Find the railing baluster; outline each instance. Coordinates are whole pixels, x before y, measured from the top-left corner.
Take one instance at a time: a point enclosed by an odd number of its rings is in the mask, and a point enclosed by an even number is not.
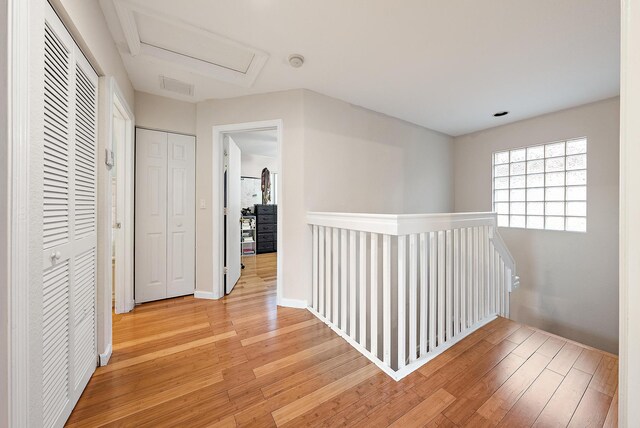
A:
[[[495,304],[494,306],[495,298],[495,273],[494,268],[495,264],[494,260],[495,252],[493,246],[488,239],[487,243],[489,258],[488,264],[489,288],[489,313],[494,315],[495,311]]]
[[[332,289],[333,303],[332,322],[336,325],[338,324],[339,308],[339,295],[340,297],[339,288],[339,230],[335,227],[332,232],[333,232],[332,262],[332,268],[333,275],[332,279],[333,291]]]
[[[323,316],[325,316],[325,286],[326,288],[325,279],[325,228],[321,226],[318,233],[319,243],[318,251],[319,255],[319,303],[318,312]]]
[[[460,332],[460,286],[461,288],[460,279],[460,229],[453,229],[453,250],[454,254],[453,259],[453,288],[454,292],[453,315],[454,329],[453,334],[455,338]]]
[[[370,309],[371,309],[370,318],[370,352],[377,357],[378,353],[377,343],[378,339],[378,295],[378,233],[371,233],[371,241],[370,286],[370,299],[371,304]]]
[[[419,335],[420,357],[427,355],[428,333],[428,318],[429,314],[428,303],[428,260],[428,237],[426,233],[420,233],[420,248],[419,255],[420,277],[420,324]]]
[[[509,315],[510,308],[509,293],[512,288],[513,274],[511,270],[507,266],[506,269],[506,274],[507,278],[505,292],[503,293],[505,297],[505,317],[508,317]]]
[[[356,320],[357,312],[356,289],[357,260],[356,257],[356,232],[352,230],[349,234],[349,308],[349,336],[355,340],[356,338]]]
[[[341,229],[340,234],[340,256],[341,260],[340,267],[340,274],[341,278],[340,283],[340,294],[341,292],[340,305],[341,312],[340,319],[340,328],[345,332],[347,328],[347,322],[348,296],[347,292],[348,288],[348,258],[347,241],[348,233],[346,229]]]
[[[325,251],[326,255],[325,259],[326,267],[325,277],[326,283],[326,312],[325,316],[328,321],[331,321],[332,309],[332,262],[332,253],[331,255],[332,247],[332,228],[326,227],[325,247]]]
[[[460,231],[460,321],[461,331],[465,331],[468,325],[467,320],[467,273],[468,269],[467,246],[467,229],[463,227]]]
[[[452,230],[447,230],[446,233],[446,315],[445,313],[446,325],[445,330],[446,340],[450,340],[453,335],[453,251]]]
[[[478,288],[479,286],[478,297],[479,302],[478,305],[478,316],[476,322],[480,320],[485,318],[485,303],[484,299],[485,291],[485,274],[484,276],[485,266],[484,241],[485,240],[484,231],[484,227],[478,227],[478,273]]]
[[[367,250],[367,233],[362,231],[360,232],[359,253],[359,298],[360,302],[359,307],[359,343],[366,348],[366,329],[367,307],[367,295],[366,291],[367,287],[367,272],[366,270],[367,266],[366,262]]]
[[[504,262],[502,259],[500,262],[500,297],[501,295],[500,302],[500,312],[502,316],[505,316],[505,302],[504,298],[505,292],[505,269]]]
[[[489,238],[490,236],[489,227],[485,226],[484,246],[485,250],[485,317],[489,316],[492,312],[491,305],[491,292],[492,288],[491,277],[491,258],[490,243]]]
[[[418,272],[418,234],[411,234],[409,238],[409,348],[408,357],[410,362],[416,361],[417,343],[417,329],[418,325],[417,312],[418,300],[417,302]]]
[[[318,300],[317,296],[318,288],[318,226],[314,225],[312,228],[312,306],[313,310],[318,311]]]
[[[433,351],[436,347],[436,338],[437,290],[437,236],[435,232],[430,232],[429,235],[429,351]]]
[[[473,307],[472,326],[478,321],[479,315],[479,285],[480,277],[478,273],[479,269],[478,270],[479,246],[478,247],[479,239],[479,234],[478,227],[473,227],[473,254],[472,258],[473,264],[473,290],[472,294],[473,298]]]
[[[445,296],[446,264],[445,241],[445,235],[444,231],[438,231],[438,292],[437,290],[438,297],[438,335],[437,340],[438,346],[442,345],[445,340],[445,317],[446,313],[445,306]]]
[[[398,319],[397,323],[398,353],[398,370],[406,365],[406,281],[407,277],[406,272],[407,256],[406,258],[407,246],[406,234],[398,237],[398,264],[397,271],[398,275],[397,294],[397,309]]]
[[[391,237],[385,234],[383,237],[383,317],[383,359],[384,363],[390,366],[391,362]]]

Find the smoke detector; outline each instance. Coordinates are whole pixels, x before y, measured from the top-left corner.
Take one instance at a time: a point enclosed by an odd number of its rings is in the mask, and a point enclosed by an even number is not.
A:
[[[302,55],[298,54],[291,54],[288,59],[291,66],[295,68],[299,68],[303,65],[304,61],[304,57]]]

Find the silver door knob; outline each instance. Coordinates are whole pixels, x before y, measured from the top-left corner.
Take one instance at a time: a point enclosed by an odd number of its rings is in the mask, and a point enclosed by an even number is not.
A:
[[[121,229],[122,225],[121,222],[116,222],[114,226],[115,229]]]

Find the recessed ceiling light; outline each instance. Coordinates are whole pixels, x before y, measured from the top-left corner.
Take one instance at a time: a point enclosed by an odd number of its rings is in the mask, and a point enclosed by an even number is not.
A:
[[[289,62],[291,66],[295,68],[299,68],[303,65],[304,61],[304,57],[302,55],[298,54],[293,54],[289,56]]]
[[[499,117],[507,115],[510,112],[506,111],[501,111],[503,112],[498,112],[493,115],[495,117]]]

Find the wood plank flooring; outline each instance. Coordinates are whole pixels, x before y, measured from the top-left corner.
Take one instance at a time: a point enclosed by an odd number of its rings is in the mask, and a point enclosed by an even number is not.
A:
[[[243,258],[246,267],[233,293],[220,301],[198,300],[190,296],[140,305],[130,314],[114,315],[114,352],[109,366],[98,368],[68,422],[68,427],[128,426],[135,427],[337,426],[380,427],[494,427],[613,427],[617,425],[617,380],[618,362],[616,357],[499,317],[401,381],[393,381],[306,310],[277,307],[275,290],[276,254],[268,254]]]

